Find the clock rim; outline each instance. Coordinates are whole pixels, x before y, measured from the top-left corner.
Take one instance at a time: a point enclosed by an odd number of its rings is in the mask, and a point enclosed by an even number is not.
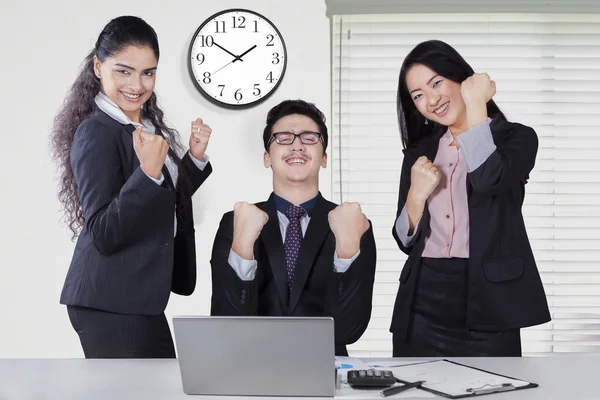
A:
[[[201,25],[197,28],[192,37],[189,44],[187,62],[189,75],[194,85],[201,95],[207,99],[212,103],[224,108],[233,109],[246,109],[254,107],[260,104],[269,98],[276,92],[284,78],[286,72],[288,55],[286,44],[282,34],[274,23],[263,15],[255,11],[241,8],[232,8],[217,12],[204,20]],[[264,20],[272,26],[279,36],[283,47],[284,55],[284,65],[279,79],[273,88],[269,93],[257,100],[244,104],[232,104],[223,102],[209,95],[197,81],[193,70],[191,58],[193,47],[199,32],[210,22],[218,16],[233,12],[244,12],[256,15]]]

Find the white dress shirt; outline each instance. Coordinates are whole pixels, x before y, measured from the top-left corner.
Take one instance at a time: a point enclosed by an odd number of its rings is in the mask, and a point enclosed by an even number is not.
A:
[[[119,123],[126,125],[130,124],[137,128],[137,127],[142,126],[145,132],[155,133],[156,129],[150,121],[146,119],[141,119],[142,124],[131,121],[118,105],[107,96],[101,92],[95,97],[95,104],[104,112]],[[174,161],[172,160],[170,155],[168,155],[165,160],[165,164],[171,176],[174,185],[177,186],[178,174],[178,168]],[[208,155],[204,154],[204,162],[197,159],[190,153],[188,154],[194,163],[200,170],[204,170],[209,161]],[[147,175],[152,180],[159,185],[163,184],[164,178],[162,172],[158,180]],[[174,237],[177,231],[177,219],[174,215]]]

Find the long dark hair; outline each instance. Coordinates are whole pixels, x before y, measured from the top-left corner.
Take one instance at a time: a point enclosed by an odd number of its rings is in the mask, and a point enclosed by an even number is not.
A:
[[[85,59],[78,76],[68,92],[66,97],[54,120],[51,136],[52,155],[61,172],[58,194],[59,200],[63,204],[66,221],[75,238],[85,223],[83,211],[79,200],[75,178],[70,164],[71,160],[70,154],[76,130],[82,122],[90,116],[93,110],[95,96],[100,92],[101,86],[100,81],[94,73],[94,55],[102,62],[118,53],[128,46],[150,47],[159,61],[159,48],[157,35],[154,29],[142,19],[134,16],[122,16],[112,20],[104,27],[97,40],[94,48]],[[170,154],[179,167],[179,155],[184,151],[177,131],[167,126],[163,119],[164,115],[157,103],[157,95],[153,93],[147,102],[143,105],[142,116],[150,121],[156,128],[156,133],[162,135],[170,145]],[[180,167],[180,179],[185,179],[185,171]]]
[[[443,41],[431,40],[418,44],[406,57],[401,67],[398,84],[397,105],[398,121],[403,147],[407,148],[430,136],[439,125],[430,121],[425,125],[425,118],[417,109],[408,90],[406,83],[406,74],[411,67],[416,64],[421,64],[429,68],[445,78],[458,83],[462,82],[474,74],[474,70],[454,48]],[[497,117],[506,120],[506,118],[494,101],[490,100],[487,104],[488,115],[492,118]]]

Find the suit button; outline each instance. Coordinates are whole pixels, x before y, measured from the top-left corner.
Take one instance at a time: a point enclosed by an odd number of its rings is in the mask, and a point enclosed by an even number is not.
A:
[[[239,302],[243,305],[245,304],[245,300],[243,299]]]
[[[243,289],[241,293],[243,294],[241,295],[245,295],[247,293],[246,290],[247,289]]]

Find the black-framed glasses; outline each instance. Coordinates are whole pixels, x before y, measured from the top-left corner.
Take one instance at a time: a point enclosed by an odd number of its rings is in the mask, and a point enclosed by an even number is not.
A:
[[[281,132],[273,133],[269,142],[269,144],[274,140],[277,144],[284,145],[290,145],[294,142],[297,137],[299,137],[302,144],[309,145],[313,145],[317,143],[323,136],[317,132],[305,131],[297,134],[290,132]]]

